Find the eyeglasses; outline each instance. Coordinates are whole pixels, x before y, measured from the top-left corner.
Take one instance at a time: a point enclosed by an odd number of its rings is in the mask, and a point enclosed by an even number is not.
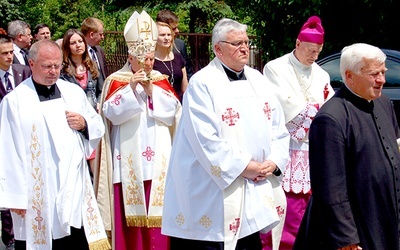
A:
[[[233,42],[225,41],[219,41],[221,42],[229,44],[235,47],[240,47],[244,44],[248,47],[250,47],[252,43],[252,41],[248,40],[246,41],[237,41]]]
[[[42,69],[49,71],[50,70],[54,68],[56,70],[60,69],[61,68],[61,64],[55,64],[51,65],[41,65]]]

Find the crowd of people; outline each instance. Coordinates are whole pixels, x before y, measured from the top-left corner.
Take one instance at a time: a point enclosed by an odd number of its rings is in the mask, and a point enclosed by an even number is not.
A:
[[[205,67],[194,74],[184,41],[177,38],[179,18],[170,10],[161,10],[154,21],[145,11],[133,13],[125,25],[124,36],[128,50],[126,65],[116,72],[109,72],[104,51],[100,44],[104,37],[104,23],[95,17],[86,18],[80,27],[67,30],[62,39],[53,42],[48,24],[38,23],[31,34],[31,25],[21,20],[10,21],[7,30],[0,29],[0,204],[2,228],[2,240],[7,249],[92,249],[136,250],[155,249],[271,250],[310,249],[355,250],[400,249],[400,177],[399,126],[390,100],[381,94],[387,69],[385,65],[386,56],[378,47],[358,42],[343,48],[339,68],[344,84],[335,94],[328,73],[315,63],[324,46],[325,32],[319,16],[311,16],[300,29],[292,51],[267,63],[262,72],[248,66],[250,42],[247,33],[247,26],[227,17],[217,21],[212,32],[212,46],[215,58]]]

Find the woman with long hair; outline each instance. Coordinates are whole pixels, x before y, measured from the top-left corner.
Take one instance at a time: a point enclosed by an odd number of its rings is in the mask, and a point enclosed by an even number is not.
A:
[[[64,35],[62,44],[63,60],[63,64],[60,78],[79,85],[86,92],[88,100],[97,111],[98,109],[97,104],[102,90],[98,86],[98,81],[99,74],[96,63],[90,58],[88,51],[88,46],[84,36],[78,29],[69,29]]]

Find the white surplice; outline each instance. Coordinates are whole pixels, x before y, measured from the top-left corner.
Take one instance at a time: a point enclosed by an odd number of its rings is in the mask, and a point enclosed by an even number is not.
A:
[[[238,198],[237,203],[242,204],[238,237],[239,239],[261,230],[268,231],[278,223],[279,219],[275,206],[271,182],[269,179],[256,183],[240,176],[251,159],[260,162],[268,159],[274,161],[283,171],[289,157],[288,153],[289,137],[285,124],[282,108],[267,83],[267,79],[259,72],[245,65],[244,72],[247,80],[230,82],[219,60],[215,58],[211,63],[193,76],[184,95],[182,116],[174,139],[166,185],[162,226],[162,233],[171,236],[188,239],[224,242],[227,216],[231,211],[224,211],[226,204],[224,194],[231,191],[229,187],[238,180],[244,181],[236,186],[243,189],[242,198]],[[234,229],[238,224],[232,223],[230,228]]]
[[[26,241],[28,249],[51,249],[52,239],[57,239],[70,235],[70,227],[80,228],[84,226],[87,239],[91,249],[105,249],[109,246],[95,198],[87,166],[86,159],[94,150],[104,133],[104,126],[100,116],[94,111],[81,88],[71,83],[59,79],[56,83],[61,93],[61,98],[40,102],[31,78],[28,78],[4,98],[0,107],[0,207],[23,209],[27,210],[24,218],[12,212],[15,239]],[[81,114],[85,118],[89,135],[89,141],[82,134],[68,127],[65,110]]]

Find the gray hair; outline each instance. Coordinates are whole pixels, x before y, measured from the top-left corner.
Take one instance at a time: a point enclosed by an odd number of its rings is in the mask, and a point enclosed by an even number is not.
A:
[[[215,44],[226,39],[227,32],[228,33],[232,31],[239,31],[246,32],[247,30],[247,25],[243,24],[240,23],[231,19],[226,18],[222,18],[224,19],[219,20],[214,27],[212,33],[212,45],[214,52],[215,53],[216,53],[215,48]]]
[[[60,52],[60,55],[62,55],[61,53],[61,49],[58,44],[54,41],[46,39],[35,42],[33,45],[32,45],[29,51],[29,59],[31,59],[36,62],[39,51],[42,47],[53,47],[57,48]]]
[[[24,21],[20,20],[15,20],[8,23],[8,25],[7,32],[10,37],[14,38],[18,36],[19,34],[26,35],[26,29],[29,28],[30,30],[30,25]]]
[[[358,43],[347,46],[342,49],[340,61],[340,73],[342,77],[343,81],[346,81],[345,74],[346,70],[349,70],[357,74],[361,74],[361,70],[364,65],[363,59],[371,59],[375,60],[380,63],[386,62],[386,55],[382,51],[382,50],[377,47],[368,44],[362,43]]]

